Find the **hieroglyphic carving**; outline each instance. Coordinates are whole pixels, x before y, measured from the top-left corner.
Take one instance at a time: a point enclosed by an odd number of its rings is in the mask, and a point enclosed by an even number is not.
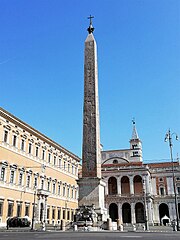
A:
[[[90,33],[85,43],[85,52],[84,75],[84,110],[83,115],[84,113],[83,128],[83,152],[82,157],[83,161],[82,170],[82,177],[101,177],[101,173],[100,164],[101,160],[100,147],[99,119],[98,93],[98,83],[97,68],[96,45],[94,38]]]

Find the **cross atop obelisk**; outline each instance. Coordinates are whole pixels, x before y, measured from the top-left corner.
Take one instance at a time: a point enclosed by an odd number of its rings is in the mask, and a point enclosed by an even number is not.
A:
[[[94,29],[92,25],[92,18],[93,18],[95,17],[90,15],[88,18],[89,20],[90,18],[90,24],[87,30],[88,30],[89,34],[92,33],[93,33]]]

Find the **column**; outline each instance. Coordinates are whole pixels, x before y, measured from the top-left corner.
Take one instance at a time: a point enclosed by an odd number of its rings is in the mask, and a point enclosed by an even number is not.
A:
[[[146,181],[145,179],[146,185],[146,193],[149,194],[150,194],[150,188],[149,175],[146,175]]]
[[[149,200],[147,203],[147,219],[148,221],[152,226],[153,222],[153,213],[152,200]]]
[[[154,222],[155,223],[160,223],[159,216],[159,209],[158,204],[159,203],[155,202],[153,208],[154,212],[153,210],[154,214],[154,220],[153,218]]]
[[[171,221],[175,219],[176,219],[176,214],[174,200],[172,200],[174,201],[168,204],[170,217]]]
[[[36,221],[39,222],[40,222],[40,208],[41,210],[40,205],[40,197],[38,194],[38,199],[36,213]]]
[[[105,189],[105,195],[108,195],[109,191],[108,193],[108,178],[104,178],[106,179],[102,179],[104,180],[106,184]]]
[[[121,177],[119,175],[117,178],[117,191],[118,195],[121,195]]]
[[[133,195],[134,195],[134,187],[133,176],[130,176],[129,180],[130,178],[130,194]]]
[[[120,203],[118,203],[118,220],[119,218],[121,225],[123,223],[122,214],[122,204]]]
[[[47,212],[47,196],[45,196],[44,207],[44,221],[46,224]]]
[[[135,212],[135,203],[131,203],[131,223],[134,224],[136,223]]]

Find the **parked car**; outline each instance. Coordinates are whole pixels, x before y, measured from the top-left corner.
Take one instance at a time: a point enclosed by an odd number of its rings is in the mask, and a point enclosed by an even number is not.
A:
[[[11,227],[29,227],[31,223],[30,222],[27,218],[13,217],[11,219],[10,217],[7,221],[8,226]]]

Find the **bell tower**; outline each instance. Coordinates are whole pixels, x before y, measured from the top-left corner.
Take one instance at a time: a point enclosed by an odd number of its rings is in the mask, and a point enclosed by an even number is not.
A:
[[[132,120],[133,128],[132,134],[132,138],[130,140],[131,157],[131,161],[134,162],[142,162],[142,143],[139,137],[137,132],[135,120]]]

